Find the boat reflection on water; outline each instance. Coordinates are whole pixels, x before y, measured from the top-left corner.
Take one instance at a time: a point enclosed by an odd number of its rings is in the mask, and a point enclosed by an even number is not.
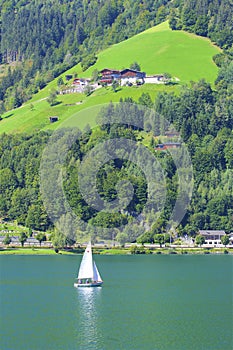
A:
[[[88,287],[90,288],[77,288],[77,310],[78,314],[77,337],[77,349],[95,349],[99,348],[102,338],[100,323],[101,297],[102,288]]]

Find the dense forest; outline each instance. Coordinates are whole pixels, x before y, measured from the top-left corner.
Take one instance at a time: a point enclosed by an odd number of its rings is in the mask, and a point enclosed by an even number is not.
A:
[[[195,235],[199,229],[223,229],[230,233],[233,228],[233,132],[233,62],[227,66],[221,68],[216,83],[216,91],[207,82],[202,81],[183,88],[179,96],[173,94],[163,93],[159,94],[155,101],[151,101],[149,94],[143,94],[137,102],[130,99],[121,102],[120,106],[127,102],[134,106],[138,116],[138,104],[147,106],[154,111],[145,122],[143,129],[147,131],[146,135],[150,135],[149,151],[157,158],[166,174],[166,190],[168,194],[164,207],[161,212],[158,220],[154,220],[153,216],[149,210],[141,219],[148,232],[140,239],[146,241],[153,241],[154,234],[163,232],[175,203],[177,196],[177,170],[169,151],[156,152],[155,147],[160,141],[161,132],[153,115],[167,118],[179,131],[188,148],[192,161],[194,176],[194,188],[191,202],[188,207],[186,214],[178,228],[179,234]],[[64,189],[70,205],[76,214],[85,222],[89,224],[87,229],[93,233],[93,227],[110,227],[116,235],[121,233],[117,228],[131,221],[135,215],[140,215],[146,203],[148,191],[146,179],[142,171],[130,161],[118,158],[109,161],[100,168],[97,177],[97,186],[100,196],[110,203],[117,198],[116,183],[128,179],[133,186],[134,192],[132,200],[124,209],[114,213],[100,212],[92,208],[86,201],[79,190],[78,172],[80,163],[89,152],[104,140],[121,137],[143,143],[146,134],[140,127],[130,128],[123,122],[116,124],[111,124],[106,123],[92,130],[87,126],[84,133],[77,131],[80,136],[67,153],[65,165],[66,169],[64,183]],[[42,151],[51,136],[50,132],[40,132],[33,135],[9,135],[3,134],[0,139],[0,215],[32,228],[45,230],[53,227],[53,223],[49,220],[42,202],[39,186],[39,169]],[[140,225],[133,225],[122,232],[130,241],[142,233]],[[103,110],[99,117],[103,120],[110,110],[114,111],[114,106],[110,104],[107,110]],[[123,109],[118,107],[117,113],[122,114]],[[110,149],[111,155],[114,150]]]
[[[221,59],[232,56],[232,37],[233,25],[232,21],[233,13],[232,4],[230,0],[203,1],[161,0],[154,1],[150,0],[107,0],[103,1],[91,0],[78,1],[48,0],[44,1],[40,0],[25,1],[6,0],[0,3],[1,13],[1,40],[0,63],[8,63],[8,69],[1,82],[0,91],[0,115],[3,111],[18,107],[36,92],[60,74],[80,61],[84,70],[95,62],[97,53],[110,45],[126,39],[152,26],[161,23],[168,18],[172,30],[181,29],[193,32],[199,35],[207,36],[225,50]]]

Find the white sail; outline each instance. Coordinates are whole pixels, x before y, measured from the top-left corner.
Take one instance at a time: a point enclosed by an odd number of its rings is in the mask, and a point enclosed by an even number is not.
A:
[[[91,242],[89,242],[85,250],[80,266],[78,275],[77,280],[74,284],[75,287],[94,287],[101,286],[103,282],[100,275],[92,256]]]
[[[84,279],[88,278],[93,279],[94,275],[93,262],[92,256],[91,243],[89,242],[84,253],[80,266],[78,277],[78,279]]]
[[[100,275],[96,265],[94,261],[94,281],[102,281],[102,279]]]

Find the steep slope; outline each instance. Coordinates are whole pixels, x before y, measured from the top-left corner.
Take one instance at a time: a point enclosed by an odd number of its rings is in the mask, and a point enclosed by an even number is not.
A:
[[[208,39],[201,37],[182,31],[173,31],[169,28],[168,21],[145,31],[127,40],[113,46],[108,49],[103,51],[98,55],[98,59],[96,64],[80,75],[85,76],[90,76],[94,68],[100,70],[106,67],[110,67],[120,69],[124,67],[128,67],[132,62],[136,61],[141,65],[141,69],[149,74],[168,72],[174,76],[178,77],[183,82],[188,82],[192,80],[196,81],[203,78],[212,83],[215,79],[217,74],[217,68],[212,59],[214,55],[220,52],[220,49],[213,45]]]
[[[96,64],[91,67],[86,71],[82,72],[80,64],[75,66],[61,75],[64,78],[66,74],[75,73],[83,77],[90,77],[95,69],[100,70],[105,67],[120,69],[128,66],[135,61],[139,63],[142,70],[148,74],[152,74],[168,72],[173,76],[178,78],[181,84],[187,83],[191,80],[196,81],[203,78],[212,83],[213,83],[217,75],[217,68],[212,60],[212,56],[221,51],[208,40],[182,31],[172,31],[169,27],[167,21],[131,38],[113,46],[99,54]],[[59,104],[53,107],[48,106],[46,99],[52,88],[57,88],[57,78],[50,83],[42,90],[38,93],[26,104],[20,108],[10,111],[3,116],[3,120],[0,123],[0,132],[30,132],[41,129],[54,128],[71,115],[87,107],[111,101],[119,101],[120,98],[131,96],[137,100],[143,92],[148,92],[154,100],[156,94],[160,91],[179,91],[179,85],[174,87],[168,86],[145,85],[141,87],[125,87],[121,89],[116,93],[110,88],[97,90],[89,97],[79,94],[74,94],[63,96],[58,96]],[[59,115],[59,122],[53,125],[49,124],[48,117],[52,115]],[[80,127],[82,127],[87,123],[93,124],[95,120],[91,117],[80,120]]]

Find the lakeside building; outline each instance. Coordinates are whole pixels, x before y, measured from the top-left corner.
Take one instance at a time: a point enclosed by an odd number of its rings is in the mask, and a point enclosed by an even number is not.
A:
[[[226,235],[225,231],[223,230],[199,230],[199,234],[203,236],[205,239],[205,243],[206,245],[215,246],[222,246],[221,239],[221,237]]]

